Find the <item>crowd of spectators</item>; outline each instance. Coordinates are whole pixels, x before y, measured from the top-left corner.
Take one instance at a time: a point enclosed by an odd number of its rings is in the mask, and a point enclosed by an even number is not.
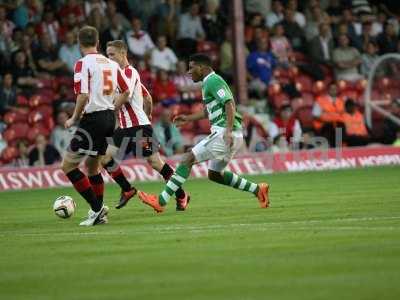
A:
[[[72,77],[74,64],[81,56],[76,37],[78,29],[86,23],[95,27],[100,31],[100,51],[104,52],[107,41],[117,39],[126,41],[131,62],[139,71],[142,80],[153,96],[155,132],[161,143],[161,151],[168,156],[180,153],[196,141],[196,135],[208,133],[208,125],[202,121],[179,129],[170,122],[176,113],[188,113],[201,109],[201,91],[199,85],[192,82],[187,73],[187,58],[192,53],[205,52],[212,58],[215,69],[234,87],[233,31],[232,0],[203,0],[199,1],[177,0],[92,0],[88,1],[72,0],[19,0],[14,1],[0,1],[0,147],[2,163],[20,166],[50,164],[58,160],[68,145],[72,131],[64,129],[63,124],[73,109]],[[244,32],[249,104],[240,107],[244,120],[247,146],[250,151],[287,152],[295,146],[305,150],[315,146],[309,140],[314,136],[325,136],[330,145],[335,146],[335,130],[339,128],[344,132],[344,143],[350,146],[378,142],[399,144],[399,126],[389,120],[381,120],[383,133],[376,135],[365,126],[361,95],[372,66],[380,55],[400,51],[400,13],[390,5],[396,1],[339,0],[308,1],[286,0],[244,0],[245,20]],[[400,101],[394,101],[400,94],[390,96],[393,103],[390,110],[400,116]],[[267,118],[258,118],[253,112],[269,113]],[[259,138],[257,144],[250,141]]]

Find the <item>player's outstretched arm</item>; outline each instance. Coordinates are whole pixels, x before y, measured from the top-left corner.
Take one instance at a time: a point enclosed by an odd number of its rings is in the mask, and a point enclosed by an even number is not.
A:
[[[65,128],[69,128],[79,121],[83,113],[84,108],[89,98],[89,95],[87,94],[79,94],[77,97],[75,108],[72,117],[65,122]]]

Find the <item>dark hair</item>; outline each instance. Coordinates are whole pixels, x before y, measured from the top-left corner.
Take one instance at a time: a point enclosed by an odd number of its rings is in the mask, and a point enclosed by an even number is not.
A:
[[[348,98],[345,103],[345,109],[348,110],[356,106],[356,105],[355,101],[351,98]]]
[[[196,53],[198,54],[191,55],[189,59],[189,61],[192,61],[196,63],[197,64],[201,64],[210,67],[212,66],[212,62],[209,56],[205,54],[200,53]]]
[[[96,47],[99,39],[99,34],[96,28],[91,26],[84,26],[79,30],[78,37],[79,43],[84,47]]]
[[[128,49],[127,45],[126,44],[123,40],[116,40],[112,41],[108,41],[106,46],[109,47],[114,47],[120,50],[124,50],[127,51]]]

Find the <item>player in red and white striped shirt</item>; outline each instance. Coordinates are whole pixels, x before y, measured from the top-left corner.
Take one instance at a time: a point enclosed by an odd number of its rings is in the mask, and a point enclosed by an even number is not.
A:
[[[89,226],[106,223],[108,208],[103,205],[103,196],[104,186],[103,179],[100,173],[101,159],[106,152],[107,144],[106,138],[112,136],[115,128],[115,117],[114,106],[119,106],[128,99],[130,92],[128,85],[118,64],[97,52],[96,50],[99,42],[97,28],[86,26],[79,30],[78,38],[80,47],[84,57],[76,62],[74,73],[74,89],[77,96],[75,109],[72,117],[66,121],[65,127],[69,128],[76,123],[79,124],[63,160],[62,169],[75,188],[90,205],[91,209],[86,220],[79,225]],[[79,169],[79,163],[85,160],[88,172],[88,177]],[[115,92],[119,89],[119,95]]]
[[[111,59],[118,63],[123,70],[129,86],[130,94],[129,100],[121,106],[118,113],[119,117],[119,128],[115,129],[113,140],[114,146],[110,145],[107,150],[107,153],[102,162],[103,166],[120,186],[122,190],[120,200],[116,208],[121,208],[136,194],[137,190],[128,182],[121,169],[116,162],[122,160],[127,153],[132,153],[137,157],[144,156],[150,165],[161,174],[165,180],[169,180],[174,171],[168,164],[163,161],[159,153],[159,143],[153,135],[153,129],[150,121],[148,117],[151,115],[152,103],[152,99],[146,88],[141,84],[140,77],[137,71],[134,67],[130,66],[127,57],[127,46],[122,40],[111,41],[107,45],[107,56]],[[177,210],[185,210],[190,200],[190,196],[181,189],[176,192]]]

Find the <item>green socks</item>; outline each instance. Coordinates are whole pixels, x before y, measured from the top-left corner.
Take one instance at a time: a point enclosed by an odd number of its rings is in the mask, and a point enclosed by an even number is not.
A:
[[[165,186],[164,190],[162,192],[159,196],[159,201],[160,205],[165,206],[168,202],[171,196],[175,194],[175,193],[184,183],[189,176],[190,174],[190,170],[187,166],[183,165],[179,165],[176,169],[175,173],[170,178]]]
[[[253,183],[242,177],[229,171],[224,171],[223,176],[223,180],[224,180],[223,184],[226,185],[233,187],[233,188],[257,194],[258,190],[258,188],[257,184]]]

